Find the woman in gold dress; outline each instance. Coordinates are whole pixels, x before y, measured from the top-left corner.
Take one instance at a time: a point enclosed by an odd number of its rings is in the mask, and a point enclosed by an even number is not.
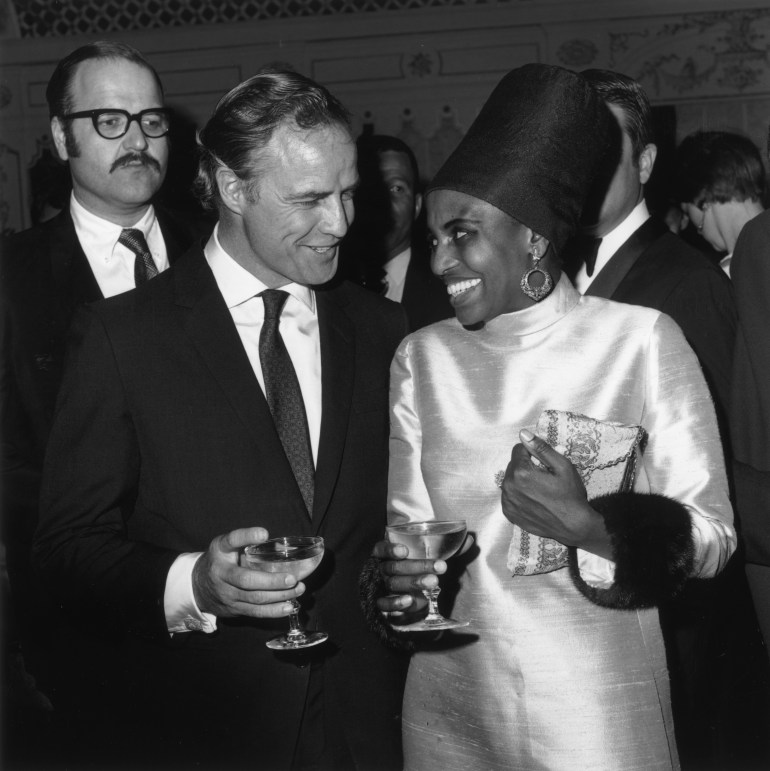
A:
[[[586,193],[608,144],[612,119],[580,76],[557,67],[530,64],[508,74],[495,89],[463,141],[429,186],[427,200],[433,271],[444,280],[457,316],[407,336],[395,356],[391,373],[390,522],[466,519],[475,545],[455,560],[444,594],[455,592],[452,615],[470,621],[468,629],[445,632],[439,641],[396,632],[414,643],[402,716],[407,771],[579,769],[665,769],[678,768],[664,650],[655,605],[690,577],[713,577],[736,547],[722,452],[711,399],[696,359],[675,323],[660,312],[579,295],[559,269],[559,253],[576,226]],[[385,594],[371,604],[382,617],[399,624],[424,611],[420,589],[435,585],[447,563],[407,558],[407,548],[382,542],[374,549]]]

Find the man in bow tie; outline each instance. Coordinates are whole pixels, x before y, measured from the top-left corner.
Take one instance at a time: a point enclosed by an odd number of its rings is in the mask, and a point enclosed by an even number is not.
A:
[[[169,115],[164,107],[162,86],[156,72],[139,51],[119,42],[94,42],[72,52],[58,63],[46,89],[52,137],[59,157],[68,164],[73,192],[65,209],[53,219],[6,239],[2,245],[2,433],[3,439],[2,472],[4,533],[13,603],[7,610],[15,616],[27,665],[43,686],[46,678],[46,662],[39,644],[47,637],[45,618],[29,567],[29,552],[36,522],[40,472],[61,378],[65,334],[76,306],[129,290],[167,268],[192,242],[194,233],[180,216],[153,207],[152,200],[164,181],[169,155]]]
[[[208,243],[194,246],[167,271],[134,291],[82,309],[73,323],[72,352],[46,462],[35,558],[70,619],[74,644],[67,647],[74,672],[67,689],[73,716],[71,758],[101,767],[248,768],[270,771],[394,771],[401,768],[399,715],[405,662],[369,632],[359,602],[358,575],[385,525],[388,436],[388,374],[391,358],[407,327],[403,308],[348,282],[334,282],[340,245],[353,218],[353,195],[357,185],[356,151],[345,109],[325,88],[290,70],[270,66],[225,94],[199,136],[198,196],[219,218]],[[274,536],[323,536],[324,560],[311,574],[263,572],[242,564],[243,548]],[[306,630],[326,632],[329,640],[310,649],[274,652],[265,644],[288,629],[288,614],[299,597]]]
[[[641,85],[626,75],[606,70],[587,70],[581,73],[604,100],[620,126],[622,145],[621,154],[613,173],[595,187],[584,212],[581,235],[567,248],[566,270],[581,293],[649,307],[665,312],[677,321],[699,358],[717,404],[719,416],[723,421],[728,398],[731,369],[731,354],[736,324],[736,314],[731,286],[706,258],[668,230],[663,222],[651,214],[645,201],[645,187],[651,177],[657,154],[650,103]]]
[[[644,196],[656,159],[651,107],[642,86],[626,75],[606,70],[587,70],[581,73],[599,94],[617,120],[622,134],[622,155],[608,183],[597,185],[584,213],[582,234],[567,249],[567,272],[581,293],[648,307],[667,313],[678,323],[698,357],[714,398],[729,468],[730,452],[727,417],[737,316],[731,282],[713,262],[669,231],[666,225],[648,211]],[[716,580],[690,585],[680,598],[661,608],[661,620],[666,642],[679,750],[684,765],[723,765],[740,756],[751,742],[744,739],[767,718],[759,707],[767,698],[761,667],[767,666],[739,557],[734,557]]]

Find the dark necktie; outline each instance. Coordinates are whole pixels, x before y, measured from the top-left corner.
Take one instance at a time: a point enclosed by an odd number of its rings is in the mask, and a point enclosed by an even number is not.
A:
[[[314,488],[314,470],[307,419],[299,383],[289,355],[279,331],[279,322],[281,311],[289,295],[285,291],[269,289],[261,293],[265,310],[264,323],[260,334],[259,351],[267,400],[276,428],[300,490],[309,514],[312,516]]]
[[[118,242],[133,252],[135,256],[134,271],[135,285],[139,286],[148,280],[158,275],[158,270],[153,260],[144,236],[140,229],[122,229]]]

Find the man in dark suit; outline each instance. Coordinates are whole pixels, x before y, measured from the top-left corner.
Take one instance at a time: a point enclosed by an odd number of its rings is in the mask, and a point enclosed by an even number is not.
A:
[[[119,43],[97,42],[77,49],[58,63],[47,89],[53,139],[60,157],[68,163],[73,190],[68,207],[52,220],[6,239],[2,245],[2,316],[0,320],[1,359],[3,531],[13,604],[5,609],[18,625],[25,662],[45,686],[45,658],[39,645],[46,639],[47,614],[43,611],[29,567],[29,553],[37,516],[40,473],[61,378],[65,334],[76,306],[133,288],[136,283],[161,271],[193,243],[193,231],[177,216],[154,208],[151,201],[164,179],[168,158],[168,115],[164,108],[162,88],[156,72],[137,50]],[[145,248],[140,257],[119,241],[125,228],[140,236]],[[11,624],[5,616],[6,656],[12,656]]]
[[[409,319],[410,329],[414,330],[454,315],[445,286],[431,271],[425,230],[420,219],[423,201],[417,160],[411,148],[397,137],[386,135],[362,135],[357,141],[360,182],[355,199],[357,219],[343,247],[345,270],[354,281],[403,305]]]
[[[732,267],[732,272],[738,304],[739,328],[736,340],[732,386],[731,421],[735,462],[735,481],[737,508],[742,520],[746,552],[746,569],[753,598],[767,647],[770,653],[770,547],[770,396],[770,346],[768,309],[770,305],[770,212],[765,211],[748,222],[741,231],[736,244]]]
[[[656,156],[649,101],[639,83],[624,75],[606,70],[587,70],[582,73],[618,120],[622,139],[622,155],[607,185],[597,187],[585,210],[583,233],[567,248],[567,272],[581,293],[654,308],[670,315],[680,326],[699,359],[714,396],[726,453],[729,460],[729,436],[726,422],[737,317],[732,287],[723,271],[668,230],[667,226],[649,213],[644,198],[645,186],[651,176]],[[685,768],[755,761],[756,731],[765,718],[763,674],[752,667],[765,664],[758,656],[758,633],[739,559],[734,557],[719,577],[708,582],[691,582],[682,596],[660,609],[671,677],[674,712],[680,755]]]
[[[385,526],[389,363],[407,325],[401,308],[347,282],[332,286],[340,244],[353,217],[353,192],[357,183],[356,154],[344,108],[324,88],[293,72],[268,67],[224,96],[200,136],[199,192],[205,204],[216,207],[220,220],[204,249],[195,246],[167,272],[134,291],[79,311],[46,463],[35,559],[71,619],[71,640],[60,637],[69,682],[65,688],[79,753],[99,765],[258,769],[396,769],[401,767],[399,716],[405,661],[384,648],[367,628],[358,600],[358,574]],[[307,579],[242,567],[242,548],[274,536],[314,534],[325,538],[324,561]],[[307,629],[327,632],[330,640],[310,649],[274,653],[264,643],[285,630],[292,601],[300,596]]]

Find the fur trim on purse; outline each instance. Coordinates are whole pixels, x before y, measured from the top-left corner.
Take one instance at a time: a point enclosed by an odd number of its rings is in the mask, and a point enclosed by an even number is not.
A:
[[[364,566],[359,577],[359,595],[361,604],[368,627],[379,639],[383,644],[392,649],[404,652],[412,652],[416,649],[414,643],[403,635],[393,630],[377,607],[376,600],[387,594],[387,587],[380,571],[380,559],[370,556]]]
[[[678,502],[662,495],[625,492],[601,496],[590,501],[591,506],[603,517],[611,542],[615,564],[615,579],[613,585],[606,589],[589,586],[580,575],[577,560],[577,551],[573,546],[569,550],[569,569],[574,582],[581,593],[594,603],[604,607],[633,610],[656,606],[679,593],[692,572],[694,555],[690,516],[686,508]]]

